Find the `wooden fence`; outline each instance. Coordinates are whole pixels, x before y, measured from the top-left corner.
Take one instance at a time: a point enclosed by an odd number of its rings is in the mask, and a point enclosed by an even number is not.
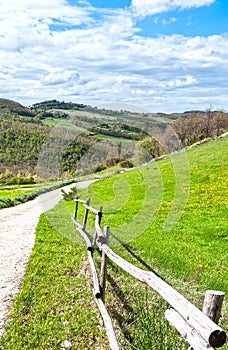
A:
[[[121,349],[120,348],[113,326],[112,322],[104,304],[105,298],[105,289],[107,269],[107,257],[122,269],[138,280],[153,288],[171,306],[165,313],[166,318],[172,326],[176,328],[181,335],[190,344],[191,348],[199,350],[211,350],[215,348],[222,347],[226,341],[226,334],[224,330],[217,325],[224,296],[224,292],[211,291],[207,291],[205,298],[203,312],[198,309],[178,292],[154,273],[149,271],[142,270],[119,256],[109,246],[109,227],[102,229],[100,225],[102,216],[102,206],[99,211],[90,206],[90,200],[83,201],[76,198],[75,205],[74,215],[72,219],[82,237],[87,245],[88,257],[92,272],[94,287],[94,293],[96,301],[104,321],[111,350]],[[95,232],[92,241],[86,232],[86,227],[89,211],[95,215]],[[96,246],[102,251],[102,258],[100,275],[99,279],[96,266],[93,257]],[[82,225],[77,221],[78,209],[79,204],[83,205],[85,209]]]

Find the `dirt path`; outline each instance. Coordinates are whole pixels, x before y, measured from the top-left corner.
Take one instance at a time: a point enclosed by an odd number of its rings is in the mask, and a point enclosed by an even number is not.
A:
[[[5,321],[12,305],[12,300],[18,292],[20,287],[21,281],[25,272],[26,266],[33,248],[35,240],[35,231],[41,214],[46,211],[54,207],[62,198],[60,189],[44,194],[29,202],[13,207],[0,210],[0,256],[1,260],[0,269],[0,336],[3,334]],[[92,179],[87,181],[79,182],[77,185],[78,188],[84,188],[90,185],[93,181]],[[64,191],[68,191],[74,184],[64,187]]]

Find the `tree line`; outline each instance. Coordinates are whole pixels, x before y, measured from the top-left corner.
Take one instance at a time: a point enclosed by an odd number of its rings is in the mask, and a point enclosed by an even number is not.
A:
[[[203,113],[193,113],[189,116],[185,118],[178,118],[172,125],[181,142],[181,144],[185,147],[209,137],[219,136],[228,129],[228,113],[221,111],[217,111],[213,112],[210,108]]]

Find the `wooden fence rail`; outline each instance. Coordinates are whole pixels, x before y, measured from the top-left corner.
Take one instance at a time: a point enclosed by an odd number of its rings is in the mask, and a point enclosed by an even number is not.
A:
[[[197,308],[173,288],[154,273],[149,271],[142,270],[119,256],[108,246],[109,234],[109,228],[105,228],[104,234],[100,226],[102,214],[102,208],[98,211],[89,206],[90,200],[82,201],[77,198],[75,201],[76,203],[73,221],[77,227],[78,232],[81,234],[86,243],[92,272],[96,299],[101,299],[104,303],[105,293],[105,284],[107,264],[107,257],[122,269],[138,280],[150,286],[165,299],[172,308],[166,311],[165,316],[172,326],[174,326],[190,345],[193,349],[202,350],[211,349],[224,346],[226,339],[226,332],[220,327],[204,313]],[[95,231],[93,244],[86,233],[86,226],[89,210],[95,215]],[[101,281],[99,281],[93,257],[95,245],[102,251],[102,260]],[[108,334],[115,334],[113,327],[112,325],[110,329],[110,319],[107,323],[107,309],[103,314],[104,308],[104,304],[99,308],[103,317],[106,328]],[[82,226],[76,220],[77,217],[78,203],[82,203],[85,208],[85,212]],[[115,335],[110,344],[111,349],[117,349],[119,346]],[[216,320],[218,320],[221,308],[221,301],[216,316]],[[219,292],[224,296],[223,292]]]

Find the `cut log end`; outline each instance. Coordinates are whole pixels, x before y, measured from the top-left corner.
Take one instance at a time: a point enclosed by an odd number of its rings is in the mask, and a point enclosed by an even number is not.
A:
[[[216,330],[213,332],[212,332],[209,338],[209,342],[211,346],[216,348],[217,347],[221,347],[225,344],[226,340],[226,333],[224,331]]]
[[[95,292],[94,294],[96,299],[101,299],[101,292]]]

